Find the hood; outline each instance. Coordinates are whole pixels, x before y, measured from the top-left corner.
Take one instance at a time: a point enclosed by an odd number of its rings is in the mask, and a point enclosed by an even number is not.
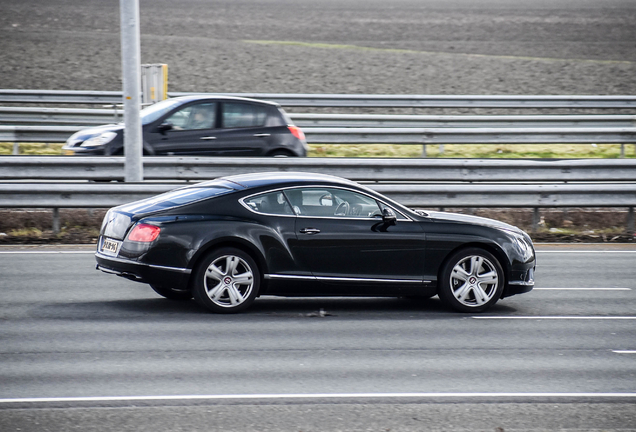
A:
[[[512,225],[499,221],[493,219],[475,216],[444,212],[426,211],[430,218],[439,220],[480,225],[523,234],[522,230]]]
[[[119,123],[117,124],[110,124],[83,129],[75,133],[69,137],[68,141],[83,141],[87,139],[92,137],[97,136],[105,132],[116,132],[124,129],[124,123]]]

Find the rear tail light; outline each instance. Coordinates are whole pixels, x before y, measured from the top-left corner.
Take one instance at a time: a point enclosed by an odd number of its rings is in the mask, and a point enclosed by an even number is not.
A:
[[[305,140],[305,135],[301,129],[296,126],[292,125],[290,126],[288,126],[288,128],[292,134],[294,136],[298,139],[301,140]]]
[[[141,223],[135,226],[128,236],[128,240],[132,241],[143,242],[151,242],[155,240],[159,235],[161,228],[157,226]]]

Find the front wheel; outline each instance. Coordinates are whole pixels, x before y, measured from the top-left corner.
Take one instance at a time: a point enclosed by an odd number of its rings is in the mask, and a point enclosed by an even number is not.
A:
[[[468,248],[455,253],[450,257],[442,271],[439,283],[439,297],[445,304],[458,311],[465,312],[482,312],[496,303],[501,296],[504,286],[504,274],[500,263],[491,253],[479,248]]]
[[[247,254],[239,249],[231,248],[220,248],[207,255],[199,264],[194,275],[193,295],[197,303],[213,312],[222,313],[235,313],[243,310],[250,306],[255,299],[260,285],[260,273],[256,262]]]

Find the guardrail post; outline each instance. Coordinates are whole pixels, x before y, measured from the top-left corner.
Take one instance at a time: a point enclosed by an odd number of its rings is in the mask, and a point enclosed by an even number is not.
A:
[[[19,144],[18,142],[14,142],[13,145],[13,149],[12,154],[15,155],[19,155]]]
[[[634,234],[635,232],[635,222],[634,207],[629,207],[628,212],[626,224],[627,233],[630,234]]]
[[[59,208],[53,208],[52,215],[52,229],[54,234],[59,234],[60,232],[60,221]]]
[[[422,148],[422,152],[421,157],[423,158],[427,158],[427,148],[426,144],[423,144]]]
[[[538,208],[534,208],[533,211],[532,224],[532,228],[531,232],[535,234],[538,230],[539,225],[540,221],[540,209]]]

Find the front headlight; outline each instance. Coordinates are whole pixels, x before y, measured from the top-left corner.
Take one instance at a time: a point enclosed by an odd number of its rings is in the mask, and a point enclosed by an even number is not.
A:
[[[108,143],[114,139],[118,135],[114,132],[105,132],[101,134],[90,138],[84,141],[81,145],[81,147],[89,147],[102,146]]]
[[[534,257],[534,251],[532,245],[522,236],[518,234],[513,233],[514,243],[518,250],[524,261],[527,261]]]

